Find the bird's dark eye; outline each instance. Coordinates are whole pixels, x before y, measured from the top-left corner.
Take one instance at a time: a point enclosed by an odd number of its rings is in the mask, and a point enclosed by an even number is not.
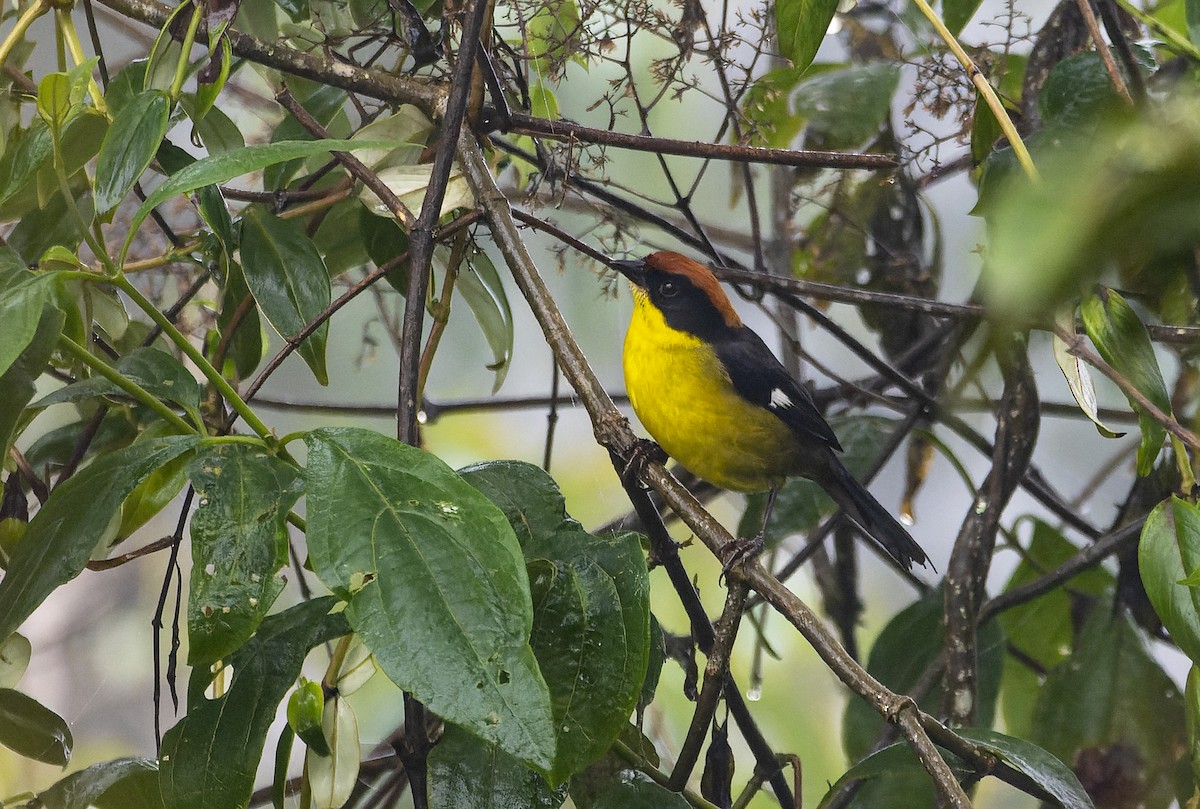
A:
[[[674,281],[665,281],[659,286],[659,291],[663,298],[671,298],[678,294],[679,290],[679,286]]]

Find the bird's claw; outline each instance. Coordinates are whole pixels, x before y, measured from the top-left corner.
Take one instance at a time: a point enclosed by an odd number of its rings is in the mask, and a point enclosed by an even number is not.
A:
[[[646,465],[651,462],[656,462],[662,464],[667,461],[668,457],[660,445],[653,441],[639,438],[635,442],[628,455],[621,476],[624,481],[629,482],[635,481],[645,469]]]
[[[726,546],[727,552],[718,581],[719,584],[723,583],[731,569],[757,556],[763,550],[765,543],[765,535],[761,531],[753,537],[736,539]]]

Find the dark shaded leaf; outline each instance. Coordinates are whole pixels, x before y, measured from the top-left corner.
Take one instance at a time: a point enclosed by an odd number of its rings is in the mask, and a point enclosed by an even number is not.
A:
[[[247,284],[266,317],[283,338],[293,338],[328,307],[331,301],[331,290],[328,272],[322,258],[299,222],[276,217],[262,206],[251,206],[244,211],[241,222],[241,244],[242,266]],[[301,343],[298,350],[320,384],[328,384],[325,349],[329,323],[325,323]]]
[[[565,785],[553,790],[543,777],[509,754],[454,725],[447,725],[441,739],[428,756],[428,785],[430,806],[434,809],[489,809],[506,806],[534,809],[553,809],[562,805],[566,797]]]
[[[65,766],[70,760],[73,744],[72,735],[66,722],[58,715],[23,693],[9,688],[0,688],[0,744],[27,758],[58,766]]]
[[[1083,789],[1077,777],[1066,765],[1043,749],[1028,741],[983,728],[960,728],[956,730],[961,736],[993,753],[1008,765],[1029,776],[1054,798],[1056,804],[1064,809],[1094,809],[1092,800]]]
[[[1180,582],[1200,569],[1200,509],[1173,495],[1154,509],[1144,524],[1139,546],[1138,561],[1143,584],[1156,612],[1176,644],[1194,662],[1200,661],[1200,589]]]
[[[494,395],[503,384],[509,368],[513,350],[514,333],[511,311],[499,273],[485,252],[477,250],[471,252],[464,264],[458,268],[458,288],[474,315],[493,353],[493,362],[487,367],[495,373],[492,391]]]
[[[98,763],[62,779],[48,789],[39,794],[38,798],[47,809],[87,809],[92,806],[110,789],[120,781],[138,773],[157,773],[157,763],[152,759],[136,757],[126,757]]]

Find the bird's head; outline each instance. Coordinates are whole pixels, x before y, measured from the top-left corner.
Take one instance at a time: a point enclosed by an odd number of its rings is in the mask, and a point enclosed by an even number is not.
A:
[[[651,305],[659,311],[670,327],[702,337],[713,335],[723,330],[741,327],[742,323],[717,279],[708,268],[682,255],[666,251],[659,251],[637,260],[614,260],[610,264],[629,280],[633,286],[639,305]]]

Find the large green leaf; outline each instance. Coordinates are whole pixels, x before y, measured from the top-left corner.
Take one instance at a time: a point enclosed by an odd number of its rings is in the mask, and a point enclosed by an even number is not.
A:
[[[1168,415],[1172,412],[1170,396],[1164,383],[1149,335],[1144,325],[1126,301],[1114,291],[1103,289],[1096,295],[1090,296],[1081,304],[1081,317],[1087,333],[1103,358],[1153,404]],[[1150,474],[1167,432],[1163,425],[1131,400],[1131,406],[1138,414],[1142,438],[1138,452],[1138,475],[1143,476]]]
[[[165,804],[173,809],[224,809],[247,805],[268,732],[279,704],[300,673],[305,656],[314,647],[348,633],[349,629],[342,614],[330,614],[336,600],[328,597],[308,601],[265,619],[251,640],[233,654],[230,660],[234,673],[227,693],[209,700],[203,693],[213,676],[208,666],[193,670],[189,681],[188,714],[164,735],[160,760],[159,784]]]
[[[73,743],[70,729],[65,721],[55,713],[22,692],[7,688],[0,688],[0,744],[28,758],[59,766],[65,766],[70,760]]]
[[[1200,590],[1181,582],[1200,570],[1200,508],[1177,497],[1172,497],[1158,505],[1146,520],[1140,540],[1138,560],[1142,581],[1150,600],[1172,639],[1193,662],[1200,662]]]
[[[193,563],[188,606],[189,665],[196,667],[213,663],[240,647],[256,631],[285,584],[278,574],[288,560],[286,516],[304,489],[298,470],[256,446],[236,444],[208,448],[193,459],[189,471],[199,504],[190,524]]]
[[[779,48],[782,55],[790,60],[796,68],[805,69],[812,63],[837,9],[837,0],[779,0],[775,5],[775,19]]]
[[[600,790],[590,809],[687,809],[690,805],[683,796],[656,783],[640,772],[626,771],[613,778],[607,787]]]
[[[123,201],[135,183],[148,168],[167,132],[171,103],[165,94],[156,90],[146,90],[135,97],[119,113],[106,133],[97,157],[95,203],[98,214],[105,215]]]
[[[549,696],[529,643],[532,615],[528,581],[516,538],[500,510],[434,456],[373,432],[357,429],[321,429],[308,434],[307,510],[310,560],[324,583],[349,602],[346,615],[392,681],[424,702],[431,710],[536,767],[549,770],[553,762],[554,740]]]
[[[974,15],[983,0],[943,0],[942,9],[944,23],[951,33],[957,36]]]
[[[506,806],[534,809],[554,809],[564,802],[566,795],[565,786],[553,790],[543,777],[523,764],[516,758],[454,725],[447,725],[444,733],[428,757],[428,786],[430,806],[434,809],[489,809]]]
[[[853,806],[860,807],[886,806],[894,809],[905,809],[932,806],[935,799],[934,790],[927,774],[909,745],[902,740],[886,746],[857,762],[836,780],[816,808],[825,809],[843,789],[860,781]],[[945,759],[956,775],[965,776],[970,772],[957,757],[946,755]]]
[[[122,780],[141,773],[153,773],[157,771],[157,763],[152,759],[136,757],[126,757],[98,763],[65,777],[46,790],[39,794],[38,798],[47,809],[87,809],[92,806],[110,789]]]
[[[324,261],[298,221],[280,219],[263,206],[251,206],[243,214],[241,222],[241,245],[242,267],[247,284],[266,317],[283,338],[293,338],[329,306],[331,299],[330,279]],[[328,384],[325,349],[329,323],[324,323],[300,344],[298,350],[320,384]]]
[[[99,458],[56,488],[46,503],[30,522],[27,531],[10,559],[8,573],[0,583],[0,638],[14,631],[58,586],[76,577],[83,569],[95,548],[119,512],[122,502],[140,481],[156,469],[197,445],[198,436],[181,436],[141,442]]]
[[[635,534],[592,536],[564,513],[562,496],[551,477],[536,465],[512,461],[488,462],[461,471],[462,476],[502,509],[520,540],[528,564],[534,608],[533,648],[551,694],[559,745],[550,777],[555,784],[602,757],[623,730],[642,690],[649,657],[649,579],[639,539]]]

